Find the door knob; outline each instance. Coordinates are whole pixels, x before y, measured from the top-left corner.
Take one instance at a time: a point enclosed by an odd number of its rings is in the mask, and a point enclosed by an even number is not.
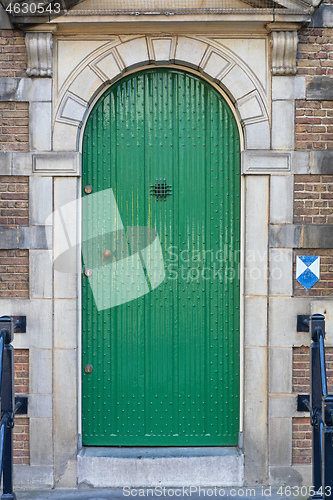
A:
[[[89,374],[92,373],[93,369],[93,366],[89,364],[87,364],[84,368],[85,373]]]
[[[103,257],[107,259],[111,257],[111,251],[106,249],[106,250],[103,251]]]

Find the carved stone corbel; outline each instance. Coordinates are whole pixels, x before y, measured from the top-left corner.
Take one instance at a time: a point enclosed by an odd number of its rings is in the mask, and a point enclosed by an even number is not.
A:
[[[27,52],[27,75],[31,77],[52,77],[52,33],[48,32],[28,32],[25,37],[25,41]]]
[[[272,73],[274,76],[278,75],[282,76],[289,75],[295,75],[297,70],[296,65],[296,61],[298,41],[297,29],[301,27],[298,25],[289,25],[285,24],[278,25],[272,24],[267,26],[271,34],[272,60]]]

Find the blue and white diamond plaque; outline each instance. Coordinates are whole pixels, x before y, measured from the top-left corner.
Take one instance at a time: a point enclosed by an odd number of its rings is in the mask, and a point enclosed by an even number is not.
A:
[[[308,290],[314,286],[320,278],[320,257],[316,256],[311,256],[308,255],[304,256],[296,256],[296,278],[299,283],[307,290]]]

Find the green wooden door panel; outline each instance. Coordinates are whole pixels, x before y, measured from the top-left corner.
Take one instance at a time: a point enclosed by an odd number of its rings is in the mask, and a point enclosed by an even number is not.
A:
[[[88,119],[83,138],[83,185],[93,185],[94,193],[112,188],[124,228],[146,225],[156,230],[161,244],[166,274],[162,283],[154,289],[147,278],[148,293],[136,299],[105,310],[98,310],[88,278],[82,276],[83,369],[87,363],[93,366],[92,374],[83,372],[83,444],[88,445],[169,446],[187,446],[237,445],[239,425],[239,301],[240,199],[240,147],[238,129],[232,113],[226,102],[210,85],[194,75],[178,70],[160,68],[137,72],[121,80],[108,89],[95,105]],[[82,240],[88,239],[93,227],[103,224],[90,209],[83,208]],[[172,194],[161,200],[152,195],[150,187],[155,185],[156,180],[164,180],[172,187]],[[102,249],[92,240],[91,253]],[[99,294],[106,293],[101,282]]]

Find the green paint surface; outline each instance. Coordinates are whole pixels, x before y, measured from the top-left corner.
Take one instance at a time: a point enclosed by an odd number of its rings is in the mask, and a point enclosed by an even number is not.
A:
[[[84,267],[95,269],[99,266],[122,265],[122,278],[116,286],[124,288],[124,294],[137,283],[133,276],[133,263],[126,266],[135,251],[127,227],[150,227],[156,230],[164,259],[165,279],[154,288],[154,250],[137,251],[136,269],[141,273],[139,289],[149,291],[130,301],[106,308],[115,287],[114,281],[100,279],[98,291],[92,289],[89,279],[82,275],[82,313],[83,445],[164,446],[233,446],[238,444],[239,418],[239,317],[240,183],[240,144],[237,126],[229,106],[216,90],[197,76],[178,70],[160,68],[137,72],[112,85],[97,102],[88,119],[83,140],[83,185],[93,185],[93,194],[112,188],[123,229],[121,238],[110,240],[109,230],[111,226],[121,232],[121,223],[111,202],[95,211],[94,202],[83,206],[83,240],[88,250],[84,255]],[[161,192],[163,179],[173,192],[163,199],[154,196],[153,191]],[[114,254],[107,262],[102,255],[103,248],[112,245]],[[85,364],[93,365],[93,373],[84,373]],[[97,299],[105,302],[103,311],[96,308]],[[151,243],[148,237],[139,249]],[[104,231],[106,236],[93,236]]]

